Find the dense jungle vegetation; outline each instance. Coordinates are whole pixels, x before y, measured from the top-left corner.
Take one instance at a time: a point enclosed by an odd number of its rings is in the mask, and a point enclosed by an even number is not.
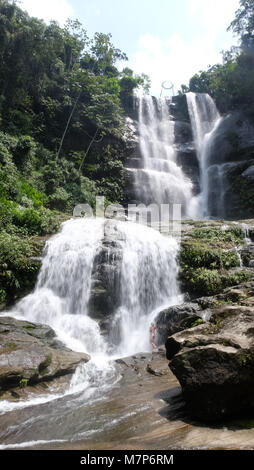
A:
[[[14,2],[0,0],[0,215],[0,303],[11,297],[18,291],[30,287],[27,272],[38,268],[26,264],[29,257],[37,254],[37,236],[54,233],[66,214],[71,214],[75,205],[79,203],[88,203],[94,207],[96,195],[102,195],[110,202],[121,202],[123,198],[124,179],[123,162],[129,150],[124,123],[124,113],[132,104],[134,90],[142,86],[145,92],[149,92],[149,78],[144,75],[135,75],[131,69],[125,68],[120,72],[118,68],[122,61],[127,61],[126,55],[114,46],[110,34],[96,33],[92,40],[78,21],[69,20],[62,29],[54,20],[48,25],[39,19],[31,17]]]

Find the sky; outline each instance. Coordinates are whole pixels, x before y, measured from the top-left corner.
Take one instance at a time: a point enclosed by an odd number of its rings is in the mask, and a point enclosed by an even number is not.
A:
[[[138,73],[145,73],[149,75],[152,81],[151,93],[158,97],[161,91],[161,83],[167,79],[174,84],[175,93],[182,84],[188,84],[189,80],[195,73],[221,61],[221,51],[229,49],[233,44],[237,44],[237,38],[233,37],[232,33],[225,31],[234,18],[235,12],[239,6],[239,0],[42,0],[21,0],[19,5],[31,15],[41,18],[48,22],[52,19],[57,20],[62,26],[68,17],[78,18],[91,37],[96,32],[111,33],[114,45],[126,53],[129,59],[128,63],[123,63],[120,67],[128,66]]]

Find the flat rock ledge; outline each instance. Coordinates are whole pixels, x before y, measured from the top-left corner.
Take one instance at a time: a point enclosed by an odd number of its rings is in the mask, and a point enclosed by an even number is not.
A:
[[[53,384],[58,378],[62,388],[66,387],[79,364],[88,362],[90,358],[87,354],[74,352],[66,348],[61,342],[57,340],[54,330],[48,326],[36,324],[26,321],[18,320],[11,317],[2,316],[0,319],[0,399],[16,399],[26,397],[28,391],[36,393],[44,393],[48,383]]]
[[[206,421],[218,421],[228,417],[250,414],[254,412],[254,304],[250,301],[253,294],[253,285],[245,285],[245,290],[252,291],[245,305],[221,305],[211,308],[211,317],[209,322],[179,332],[168,338],[166,342],[166,351],[167,357],[170,361],[169,367],[180,382],[189,413],[194,418]],[[244,286],[241,286],[241,295]]]

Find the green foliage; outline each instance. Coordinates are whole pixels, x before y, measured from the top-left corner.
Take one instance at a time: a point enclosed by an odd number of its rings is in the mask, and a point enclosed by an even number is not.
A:
[[[222,228],[212,227],[204,228],[204,227],[196,229],[191,233],[191,237],[195,239],[202,240],[205,242],[210,241],[208,242],[214,245],[214,246],[218,246],[218,244],[222,244],[223,247],[225,247],[225,243],[229,243],[235,245],[243,241],[244,237],[244,232],[242,228],[238,226],[234,227],[231,227],[225,230],[220,229]]]
[[[28,379],[24,378],[22,378],[19,383],[19,387],[21,388],[25,388],[28,384]]]
[[[34,286],[39,264],[29,262],[36,251],[35,237],[53,233],[59,228],[60,217],[59,210],[71,214],[76,204],[87,203],[94,207],[97,194],[106,197],[107,202],[122,202],[125,181],[123,167],[127,144],[124,138],[124,96],[131,100],[136,89],[141,87],[148,92],[149,80],[145,75],[134,76],[130,69],[120,74],[116,64],[127,59],[126,55],[114,46],[110,34],[96,33],[91,40],[78,20],[69,20],[62,29],[54,20],[49,24],[30,16],[19,7],[17,1],[0,0],[0,220],[0,303],[9,304]]]
[[[252,279],[253,277],[252,273],[242,270],[234,270],[241,265],[234,247],[244,243],[244,233],[241,227],[237,226],[231,226],[224,231],[219,227],[204,227],[201,222],[200,227],[196,227],[190,234],[189,238],[183,242],[182,248],[180,254],[180,262],[181,268],[179,276],[183,286],[190,293],[194,296],[206,296],[218,294],[227,288]]]
[[[142,74],[136,77],[129,68],[119,74],[116,64],[127,59],[126,55],[113,45],[111,35],[97,32],[91,40],[78,20],[68,20],[63,29],[55,21],[47,25],[42,21],[31,17],[18,7],[16,3],[12,5],[6,0],[0,0],[0,57],[1,61],[0,80],[0,113],[1,117],[0,126],[0,162],[4,159],[8,169],[0,180],[7,199],[13,199],[28,208],[36,209],[42,205],[69,210],[73,200],[77,201],[78,185],[81,198],[85,191],[85,200],[94,200],[94,188],[89,196],[87,187],[81,187],[81,180],[83,176],[94,181],[100,180],[100,189],[109,198],[121,197],[123,181],[121,174],[116,188],[116,172],[112,162],[106,168],[104,164],[104,149],[110,140],[112,160],[122,161],[125,153],[123,107],[123,95],[128,95],[131,100],[135,89],[142,87],[146,92],[149,87],[149,78]],[[49,196],[48,203],[45,196],[35,195],[16,184],[20,179],[19,170],[34,190]],[[105,168],[105,174],[91,175],[86,170],[86,164]],[[110,174],[110,165],[112,165],[113,181]],[[129,83],[125,86],[124,81],[125,77]],[[73,182],[73,194],[71,188]]]
[[[49,196],[49,200],[50,206],[52,209],[56,209],[60,211],[67,211],[68,209],[68,204],[70,200],[70,195],[64,188],[60,187],[56,189],[56,190],[53,194]]]
[[[244,49],[251,50],[254,44],[254,0],[240,0],[240,8],[237,10],[235,18],[230,25],[228,29],[231,30],[239,36],[241,37],[242,46]]]
[[[0,232],[8,227],[12,222],[14,209],[16,206],[16,204],[11,201],[1,198],[0,201]]]
[[[19,169],[25,169],[26,166],[29,161],[34,155],[34,151],[36,146],[34,140],[29,136],[21,136],[18,140],[15,150],[13,153],[13,158],[14,162]]]
[[[191,328],[193,328],[202,324],[204,324],[204,322],[201,318],[196,320],[192,323]]]
[[[218,294],[228,287],[234,286],[243,282],[248,281],[252,279],[252,274],[247,271],[240,271],[233,273],[219,272],[218,270],[214,270],[203,268],[199,268],[197,269],[193,269],[185,270],[180,273],[180,277],[182,281],[188,287],[188,291],[192,294],[196,296],[206,296]]]
[[[38,208],[46,204],[48,199],[46,195],[43,193],[38,191],[30,184],[26,182],[22,183],[21,182],[19,197],[21,205],[24,197],[25,197],[32,202],[33,207]]]
[[[221,269],[223,268],[228,269],[232,267],[236,267],[240,265],[239,259],[237,255],[234,251],[224,251],[221,249],[215,249],[211,247],[207,246],[205,247],[201,246],[197,243],[194,243],[187,245],[181,250],[181,262],[183,265],[190,266],[194,268],[204,267],[212,269]]]
[[[126,67],[123,70],[121,74],[120,85],[120,94],[121,100],[125,108],[130,109],[133,105],[132,99],[133,97],[133,91],[137,88],[143,88],[144,93],[148,94],[151,86],[151,82],[149,78],[146,74],[134,75],[134,71]]]
[[[59,227],[59,222],[55,216],[50,210],[43,208],[37,210],[28,208],[29,209],[25,209],[15,208],[12,221],[16,226],[21,227],[26,229],[28,234],[32,235],[37,234],[42,235],[51,233],[55,233]]]
[[[37,273],[38,273],[38,265],[35,265],[29,262],[29,257],[36,255],[36,249],[35,245],[31,239],[27,237],[21,237],[17,235],[8,233],[3,230],[0,233],[0,303],[7,303],[12,302],[16,297],[34,286]]]

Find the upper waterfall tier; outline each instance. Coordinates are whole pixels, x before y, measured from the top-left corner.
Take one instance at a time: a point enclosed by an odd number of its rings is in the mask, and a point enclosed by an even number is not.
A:
[[[193,185],[190,178],[184,172],[179,162],[175,136],[179,130],[175,128],[175,123],[170,114],[169,109],[172,104],[170,100],[166,99],[158,99],[150,96],[146,96],[138,99],[138,131],[139,149],[141,158],[135,158],[134,165],[130,168],[134,182],[134,197],[139,203],[150,204],[170,204],[182,204],[182,213],[186,215],[188,202],[192,195]]]

